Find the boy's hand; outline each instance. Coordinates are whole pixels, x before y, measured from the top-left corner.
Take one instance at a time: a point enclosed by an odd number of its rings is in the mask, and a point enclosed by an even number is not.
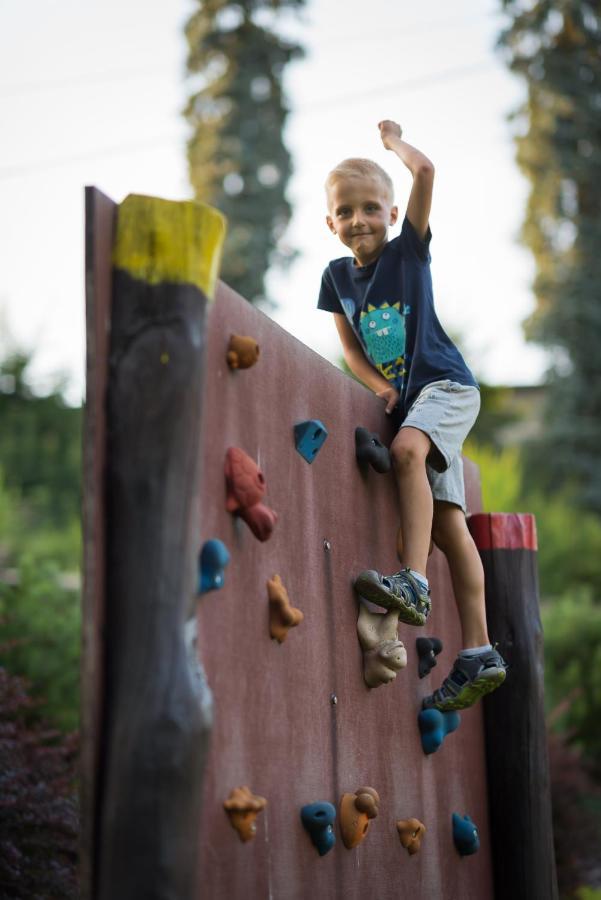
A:
[[[385,410],[386,414],[391,414],[393,410],[399,401],[400,396],[397,390],[392,385],[376,393],[376,396],[386,401],[386,408]]]
[[[382,141],[386,149],[392,149],[390,145],[390,139],[393,138],[400,139],[402,135],[402,129],[398,124],[391,120],[381,120],[378,124]]]

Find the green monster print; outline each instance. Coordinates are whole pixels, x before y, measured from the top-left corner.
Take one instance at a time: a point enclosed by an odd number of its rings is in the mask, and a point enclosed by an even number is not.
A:
[[[376,367],[388,381],[404,375],[405,338],[405,329],[404,320],[400,310],[400,302],[392,305],[385,303],[378,307],[368,305],[367,311],[361,312],[360,323],[360,330],[370,357]]]

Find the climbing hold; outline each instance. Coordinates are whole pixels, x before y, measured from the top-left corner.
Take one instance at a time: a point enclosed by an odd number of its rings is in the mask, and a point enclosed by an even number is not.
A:
[[[199,558],[199,572],[198,593],[203,593],[222,588],[224,581],[224,569],[228,564],[230,559],[230,555],[224,543],[217,539],[211,539],[204,543]]]
[[[396,826],[400,841],[402,845],[407,851],[409,855],[413,855],[419,852],[422,839],[426,832],[425,826],[417,818],[410,818],[405,820],[397,820]]]
[[[278,517],[274,511],[260,503],[266,489],[265,479],[262,472],[256,463],[240,448],[230,447],[226,453],[225,472],[227,493],[226,504],[226,509],[244,520],[258,540],[265,541],[270,537]]]
[[[416,639],[416,648],[418,656],[418,674],[420,679],[426,676],[437,663],[436,656],[440,653],[443,648],[442,642],[438,638],[434,637],[429,638],[421,637]]]
[[[461,720],[459,713],[454,710],[443,712],[433,708],[421,711],[418,716],[418,723],[420,732],[423,751],[427,755],[434,753],[442,744],[446,736],[457,729]]]
[[[378,435],[369,431],[363,427],[357,427],[355,430],[355,447],[357,460],[361,466],[370,464],[375,471],[382,474],[389,472],[391,467],[391,460],[389,451],[381,442]]]
[[[363,651],[364,673],[365,683],[371,688],[388,683],[396,678],[398,672],[407,665],[407,654],[404,645],[397,637],[399,611],[390,611],[384,614],[371,612],[364,603],[360,600],[357,630],[360,644]]]
[[[318,420],[308,420],[303,422],[297,423],[294,427],[295,445],[297,450],[300,454],[307,462],[312,463],[321,447],[329,434],[324,424]]]
[[[304,615],[300,610],[292,606],[288,593],[281,580],[280,576],[276,574],[273,578],[267,581],[268,596],[269,600],[270,630],[271,637],[281,643],[286,639],[289,629],[295,627],[303,621]]]
[[[323,801],[310,804],[303,806],[301,810],[301,820],[320,856],[327,854],[335,844],[335,835],[333,826],[336,818],[336,809],[331,803]]]
[[[233,369],[244,369],[249,368],[257,362],[260,354],[260,349],[258,344],[254,338],[247,336],[243,336],[232,334],[229,341],[226,357],[229,367]]]
[[[369,820],[377,817],[380,799],[376,790],[370,787],[361,787],[354,794],[346,793],[342,796],[340,803],[340,827],[343,843],[347,849],[354,849],[365,837],[369,827]]]
[[[267,800],[260,796],[254,795],[246,785],[232,790],[224,804],[224,808],[229,816],[231,823],[238,833],[241,841],[246,842],[254,838],[256,834],[256,816],[267,806]]]
[[[461,816],[456,813],[452,813],[452,822],[453,838],[455,846],[460,855],[464,856],[476,853],[480,847],[480,842],[477,828],[475,824],[468,815]]]

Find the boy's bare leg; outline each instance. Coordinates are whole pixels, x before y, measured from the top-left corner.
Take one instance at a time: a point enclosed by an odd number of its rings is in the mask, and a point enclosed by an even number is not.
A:
[[[463,649],[483,646],[489,644],[486,619],[484,585],[484,573],[479,553],[468,529],[464,513],[460,508],[452,504],[435,500],[432,535],[435,543],[445,555],[448,562],[463,635]]]
[[[425,576],[430,544],[433,516],[433,498],[426,472],[426,459],[431,447],[431,440],[424,432],[412,427],[405,427],[400,429],[390,448],[399,490],[400,516],[401,523],[397,543],[397,551],[403,566],[414,570]]]

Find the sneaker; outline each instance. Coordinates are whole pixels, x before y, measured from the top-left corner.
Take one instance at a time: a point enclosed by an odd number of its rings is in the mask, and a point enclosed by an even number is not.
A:
[[[450,674],[433,694],[425,698],[422,703],[422,709],[436,708],[441,711],[464,709],[471,706],[481,698],[501,685],[506,677],[507,664],[495,648],[473,657],[458,656]]]
[[[400,621],[415,626],[423,626],[429,614],[431,605],[429,590],[424,589],[410,573],[409,569],[404,569],[399,572],[390,576],[383,576],[373,570],[368,570],[361,573],[354,582],[354,588],[361,597],[389,610],[398,611]]]

